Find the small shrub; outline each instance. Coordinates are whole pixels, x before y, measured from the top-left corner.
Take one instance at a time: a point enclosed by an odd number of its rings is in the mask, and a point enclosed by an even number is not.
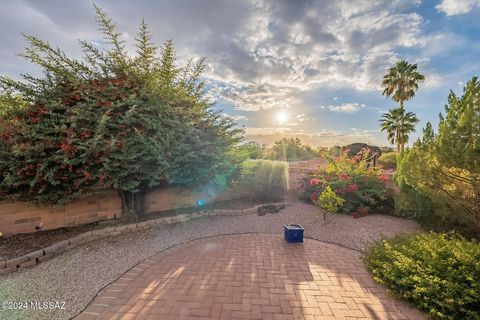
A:
[[[336,213],[343,204],[345,200],[338,196],[330,187],[331,186],[327,186],[327,188],[320,194],[316,203],[324,212],[324,216],[323,217],[325,221],[325,212],[332,213]]]
[[[390,153],[385,153],[380,156],[378,160],[378,164],[380,165],[385,169],[396,169],[397,165],[397,153],[395,152],[388,152]]]
[[[283,200],[285,194],[287,190],[288,166],[286,162],[280,161],[262,160],[256,159],[258,160],[247,160],[242,164],[241,173],[239,184],[240,189],[250,192],[255,195],[258,199],[272,201]]]
[[[381,242],[371,248],[365,258],[366,265],[376,281],[388,287],[393,294],[413,304],[435,319],[480,319],[480,244],[466,239],[454,233],[431,233],[405,237],[403,236]]]

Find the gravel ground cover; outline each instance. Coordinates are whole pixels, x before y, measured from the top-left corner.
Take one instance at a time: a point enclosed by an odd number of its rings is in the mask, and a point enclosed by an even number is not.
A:
[[[67,227],[50,230],[44,230],[26,234],[5,235],[0,238],[0,263],[2,259],[9,259],[21,256],[37,250],[42,249],[60,241],[71,238],[79,234],[92,230],[104,228],[108,226],[118,225],[124,223],[119,219],[115,220],[109,220],[71,227]],[[234,210],[250,208],[263,203],[259,200],[254,198],[241,198],[207,204],[203,209],[223,209]],[[142,221],[181,214],[197,212],[198,208],[191,207],[146,214],[138,220]]]
[[[284,223],[302,224],[305,228],[305,236],[310,238],[338,244],[356,250],[363,250],[373,241],[402,233],[421,232],[421,228],[413,221],[388,216],[372,215],[357,219],[344,215],[330,215],[325,222],[316,206],[295,202],[289,203],[285,209],[277,213],[260,216],[256,215],[213,217],[204,217],[189,221],[170,225],[163,225],[142,231],[99,240],[83,245],[32,268],[0,278],[0,301],[7,302],[35,301],[40,302],[65,302],[65,309],[41,310],[4,310],[0,305],[0,319],[69,319],[82,311],[100,289],[120,276],[133,266],[150,256],[166,248],[194,239],[224,234],[247,233],[265,233],[269,234],[282,233]]]
[[[82,233],[104,227],[106,227],[97,222],[73,227],[48,230],[25,234],[18,234],[0,237],[0,259],[9,259],[21,256],[34,251],[42,249],[60,241],[74,237]],[[116,221],[111,221],[108,225],[113,225]]]

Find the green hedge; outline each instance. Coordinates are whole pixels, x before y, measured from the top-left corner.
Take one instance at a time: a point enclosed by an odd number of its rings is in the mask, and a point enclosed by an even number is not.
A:
[[[251,192],[259,199],[270,201],[279,201],[284,199],[284,196],[287,190],[288,174],[288,164],[282,161],[262,160],[258,159],[256,160],[247,160],[242,164],[241,173],[241,178],[239,184],[240,188],[246,191]]]
[[[395,204],[394,215],[402,217],[413,218],[423,226],[427,230],[438,232],[445,232],[454,231],[468,238],[474,238],[479,239],[479,234],[478,229],[470,217],[463,212],[458,210],[452,211],[451,207],[446,206],[445,204],[438,201],[434,201],[425,194],[418,191],[408,185],[404,184],[400,186],[400,191],[395,198]]]
[[[435,319],[480,319],[480,244],[466,239],[454,233],[431,233],[411,236],[403,236],[381,242],[371,248],[365,258],[366,266],[373,274],[375,280],[388,287],[393,294],[413,304]]]

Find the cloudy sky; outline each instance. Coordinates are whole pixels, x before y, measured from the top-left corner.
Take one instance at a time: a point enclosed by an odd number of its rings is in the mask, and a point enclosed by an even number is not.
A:
[[[379,85],[382,75],[400,58],[419,65],[419,69],[426,77],[415,98],[406,104],[407,110],[416,112],[421,121],[417,129],[418,133],[426,121],[437,123],[438,113],[442,111],[449,91],[461,92],[464,82],[480,72],[480,0],[441,0],[433,1],[407,0],[325,1],[275,0],[185,0],[165,1],[97,0],[98,4],[116,21],[126,40],[134,39],[140,19],[145,17],[158,44],[172,37],[180,58],[206,57],[208,65],[205,77],[218,108],[235,118],[240,126],[244,126],[249,138],[269,143],[276,139],[295,135],[314,145],[324,146],[362,141],[380,145],[388,145],[384,134],[378,131],[378,120],[382,112],[394,106],[393,102],[382,97]],[[0,73],[16,77],[22,73],[34,73],[39,71],[16,55],[25,45],[20,33],[32,34],[59,46],[71,55],[79,56],[78,38],[96,42],[102,41],[94,20],[93,8],[90,1],[30,0],[2,0],[0,4]]]

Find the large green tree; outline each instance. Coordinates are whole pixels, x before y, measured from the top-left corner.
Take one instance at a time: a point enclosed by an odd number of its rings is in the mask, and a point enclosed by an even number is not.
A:
[[[399,108],[404,109],[404,102],[413,98],[419,87],[420,82],[424,81],[425,77],[417,71],[417,64],[411,64],[404,60],[400,60],[394,65],[383,78],[382,83],[384,90],[382,94],[393,99],[394,101],[399,103]]]
[[[1,76],[0,84],[9,100],[10,108],[17,111],[14,116],[2,117],[0,140],[0,192],[3,197],[45,203],[64,203],[80,196],[109,188],[118,190],[123,201],[125,214],[135,217],[142,209],[142,194],[164,180],[171,184],[195,186],[218,180],[224,185],[240,166],[232,150],[242,138],[241,130],[236,129],[232,120],[213,110],[211,101],[206,97],[205,85],[202,80],[203,58],[196,62],[190,59],[185,66],[178,66],[172,40],[168,41],[159,49],[153,42],[146,23],[142,20],[135,42],[136,51],[133,56],[125,50],[126,45],[112,20],[100,8],[95,6],[97,22],[108,47],[102,48],[85,41],[79,41],[83,51],[83,60],[71,59],[61,50],[40,39],[26,35],[29,45],[21,55],[26,59],[42,68],[44,76],[39,78],[24,74],[22,82]]]
[[[478,224],[480,224],[480,83],[477,77],[473,77],[466,85],[464,89],[463,94],[459,99],[452,91],[448,99],[448,103],[445,107],[446,116],[440,119],[437,152],[439,160],[446,168],[457,168],[463,172],[457,175],[452,169],[448,173],[451,178],[470,185],[474,196],[474,205],[472,209],[472,213],[475,217]]]
[[[407,112],[402,108],[397,108],[393,109],[390,109],[387,113],[383,113],[380,121],[381,127],[381,131],[387,132],[387,137],[388,141],[392,144],[396,144],[398,153],[402,152],[406,143],[408,143],[410,133],[414,132],[416,123],[419,121],[415,114],[411,112]]]
[[[452,92],[445,107],[446,114],[441,116],[437,135],[429,122],[426,126],[422,138],[417,141],[412,148],[404,153],[400,158],[397,174],[399,185],[406,185],[418,192],[424,200],[418,203],[420,210],[427,206],[433,206],[430,212],[437,220],[447,219],[457,224],[462,223],[465,228],[475,228],[480,231],[480,116],[480,83],[476,76],[466,83],[462,96],[458,97]],[[464,221],[466,217],[470,218],[468,222]]]

